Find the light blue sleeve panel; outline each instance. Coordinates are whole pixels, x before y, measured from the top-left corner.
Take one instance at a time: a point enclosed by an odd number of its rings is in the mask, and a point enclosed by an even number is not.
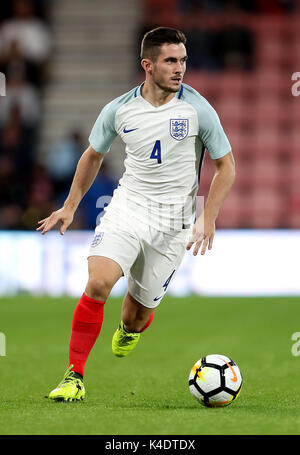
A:
[[[100,113],[91,131],[89,138],[89,142],[95,151],[102,154],[106,154],[110,149],[113,141],[117,135],[115,127],[115,119],[116,113],[120,107],[134,97],[136,92],[136,87],[128,92],[112,101],[105,106]]]
[[[206,99],[202,96],[193,88],[183,83],[184,87],[182,96],[182,100],[191,104],[197,112],[199,125],[199,137],[205,147],[208,151],[211,158],[216,159],[221,158],[231,151],[231,146],[220,122],[220,120],[216,112]]]

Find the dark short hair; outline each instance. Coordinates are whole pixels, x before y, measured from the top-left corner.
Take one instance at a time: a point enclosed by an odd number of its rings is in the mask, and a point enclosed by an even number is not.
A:
[[[144,36],[142,40],[140,58],[149,58],[154,62],[158,56],[160,52],[160,47],[164,44],[175,44],[186,43],[186,38],[183,32],[179,30],[173,28],[165,27],[159,27],[154,29],[147,32]]]

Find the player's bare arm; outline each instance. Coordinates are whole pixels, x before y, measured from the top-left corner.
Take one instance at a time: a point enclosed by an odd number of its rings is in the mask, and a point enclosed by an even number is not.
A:
[[[97,152],[90,146],[89,146],[82,155],[78,162],[69,194],[62,208],[54,212],[48,217],[38,222],[40,225],[36,230],[44,234],[51,230],[58,222],[61,222],[60,232],[62,236],[73,221],[74,214],[80,202],[94,181],[98,173],[102,163],[104,155]]]
[[[216,171],[211,184],[204,211],[197,219],[194,225],[192,237],[187,245],[187,250],[190,250],[194,243],[196,245],[192,254],[197,255],[202,244],[201,255],[205,254],[207,247],[210,251],[212,249],[215,232],[215,221],[218,215],[220,209],[234,182],[235,176],[235,163],[232,151],[223,157],[216,160],[214,160],[216,167]]]

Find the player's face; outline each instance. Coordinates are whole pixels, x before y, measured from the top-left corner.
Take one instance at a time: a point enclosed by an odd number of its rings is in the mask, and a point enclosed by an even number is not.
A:
[[[181,85],[186,69],[186,59],[187,61],[186,49],[183,43],[177,44],[165,44],[160,47],[161,51],[152,67],[152,74],[153,82],[161,89],[168,92],[174,93],[180,90]]]

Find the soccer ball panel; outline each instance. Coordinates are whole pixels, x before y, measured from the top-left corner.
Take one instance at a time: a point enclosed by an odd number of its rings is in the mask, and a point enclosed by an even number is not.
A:
[[[211,397],[210,396],[209,401],[206,405],[210,407],[221,407],[226,406],[230,404],[234,398],[232,395],[224,391],[222,391]]]
[[[231,362],[231,359],[226,356],[217,354],[213,354],[211,355],[207,355],[206,358],[206,363],[216,364],[217,365],[222,366],[227,363]]]
[[[219,388],[221,384],[221,378],[220,371],[217,369],[209,367],[203,367],[200,371],[198,370],[196,381],[197,383],[205,393],[208,393],[215,389]]]
[[[202,395],[200,391],[192,384],[189,387],[191,393],[196,400],[202,404],[204,404],[204,395]]]
[[[226,388],[227,388],[236,392],[240,387],[242,382],[242,377],[239,369],[237,365],[232,365],[234,366],[230,366],[224,370],[225,382]]]

